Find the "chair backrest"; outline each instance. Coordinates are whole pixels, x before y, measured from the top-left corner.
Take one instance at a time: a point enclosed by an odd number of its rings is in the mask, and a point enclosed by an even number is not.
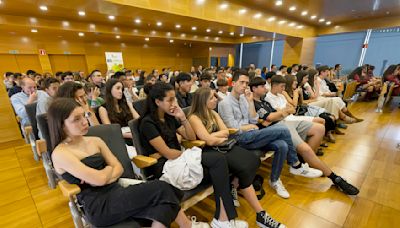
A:
[[[145,155],[146,157],[146,154],[140,139],[139,126],[139,119],[135,119],[128,122],[128,124],[131,130],[133,141],[133,143],[135,146],[136,151],[138,155]],[[145,170],[147,169],[141,169],[141,171],[145,178],[146,177],[150,177],[151,175],[150,173]]]
[[[346,100],[352,98],[356,91],[357,83],[357,81],[352,81],[348,83],[346,87],[345,91],[343,95],[343,100]]]
[[[50,134],[48,126],[47,115],[48,114],[44,113],[37,116],[36,115],[37,124],[38,128],[39,128],[43,138],[46,142],[48,153],[50,156],[51,158],[52,149],[51,151],[52,146],[51,148]]]
[[[36,118],[36,112],[37,102],[36,102],[29,104],[25,105],[25,109],[29,120],[31,124],[33,134],[34,134],[36,140],[40,139],[39,138],[38,134],[38,130]]]
[[[146,105],[146,99],[141,99],[132,103],[133,105],[133,107],[141,117],[142,116],[144,115],[146,110],[145,111]]]
[[[384,103],[386,105],[391,99],[392,93],[395,87],[395,83],[393,82],[392,81],[389,85],[389,89]]]
[[[95,136],[99,137],[104,141],[111,151],[121,163],[124,169],[124,171],[121,177],[128,178],[137,178],[133,170],[132,164],[129,158],[126,146],[121,130],[121,126],[118,124],[108,124],[106,125],[99,125],[90,127],[88,131],[87,136]]]

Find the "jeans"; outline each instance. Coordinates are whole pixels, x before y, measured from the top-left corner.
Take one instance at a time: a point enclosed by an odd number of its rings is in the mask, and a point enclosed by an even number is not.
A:
[[[275,124],[258,130],[254,130],[242,133],[235,136],[235,138],[240,146],[246,149],[251,150],[260,150],[267,151],[271,150],[275,152],[272,165],[272,170],[270,179],[273,183],[278,180],[282,170],[285,159],[289,163],[287,164],[292,165],[298,161],[297,153],[292,141],[289,129],[285,126],[281,124]]]

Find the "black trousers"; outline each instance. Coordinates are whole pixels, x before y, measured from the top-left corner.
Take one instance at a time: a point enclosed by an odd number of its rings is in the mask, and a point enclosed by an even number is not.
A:
[[[131,185],[125,188],[116,183],[110,185],[99,187],[90,187],[82,190],[78,197],[79,202],[82,204],[86,216],[92,225],[97,226],[109,226],[131,219],[145,219],[157,221],[168,227],[175,219],[180,209],[180,202],[182,195],[180,191],[165,182],[155,180],[136,185]]]

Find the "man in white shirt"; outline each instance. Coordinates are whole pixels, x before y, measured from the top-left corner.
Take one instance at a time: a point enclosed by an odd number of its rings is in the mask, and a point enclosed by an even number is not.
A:
[[[276,72],[276,75],[279,75],[286,76],[287,72],[287,66],[286,65],[282,65],[278,68],[280,69]]]

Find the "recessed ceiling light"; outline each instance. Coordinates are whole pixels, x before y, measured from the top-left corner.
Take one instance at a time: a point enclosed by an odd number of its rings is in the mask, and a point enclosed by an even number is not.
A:
[[[291,27],[292,27],[296,25],[297,24],[293,22],[288,25]]]
[[[310,18],[313,20],[316,19],[317,16],[316,15],[312,15]]]
[[[115,18],[115,16],[111,15],[110,15],[107,17],[111,20],[114,20]]]
[[[78,35],[78,36],[83,37],[85,34],[83,32],[79,32]]]
[[[113,29],[115,32],[119,31],[119,28],[118,27],[114,27]]]
[[[162,21],[161,23],[160,21],[155,24],[160,27],[161,25],[162,27]]]
[[[62,23],[63,27],[69,27],[69,25],[70,25],[68,21],[63,21]]]
[[[43,11],[47,11],[48,10],[47,6],[43,5],[42,5],[38,8]]]
[[[89,27],[92,31],[93,30],[96,28],[95,24],[90,24]]]
[[[228,8],[228,4],[227,3],[223,3],[218,7],[221,9],[227,9]]]
[[[193,38],[196,39],[199,37],[196,35],[194,35]]]
[[[214,40],[217,41],[219,40],[219,37],[215,37]]]
[[[142,23],[141,22],[141,19],[137,18],[136,20],[135,18],[135,23],[138,24]]]
[[[277,18],[273,17],[271,17],[267,19],[269,20],[267,21],[271,22],[275,20]]]
[[[171,36],[171,32],[167,32],[166,34],[167,36]]]
[[[33,33],[37,33],[39,31],[36,29],[31,29],[32,34]]]
[[[120,39],[120,35],[116,35],[115,37],[116,39]]]
[[[181,25],[180,24],[176,24],[175,26],[177,29],[181,28]]]
[[[306,16],[308,13],[308,11],[302,11],[301,15],[304,16]]]
[[[86,15],[85,11],[79,11],[78,14],[80,16],[85,16]]]
[[[288,9],[291,11],[295,11],[296,9],[296,7],[294,6],[292,6]]]
[[[138,33],[138,30],[136,29],[133,30],[134,33]]]
[[[211,32],[211,29],[206,29],[207,34],[208,33]]]
[[[282,0],[279,0],[275,2],[276,7],[277,6],[281,6],[283,4]]]
[[[33,17],[32,17],[29,19],[31,23],[37,23],[37,19]]]
[[[258,13],[254,15],[253,18],[257,19],[261,18],[262,14],[260,13]]]
[[[244,14],[248,11],[245,9],[240,9],[239,12],[239,14]]]
[[[149,41],[150,40],[148,36],[147,38],[146,36],[145,41]]]
[[[212,47],[209,47],[209,51],[212,51]]]
[[[252,39],[256,39],[257,37],[256,36],[252,36]]]
[[[174,40],[172,39],[168,41],[171,43],[174,43]]]
[[[196,0],[196,4],[201,5],[206,1],[204,0]]]
[[[234,32],[230,32],[230,35],[233,36],[234,36]]]
[[[325,20],[326,19],[322,18],[317,21],[321,22],[324,22]]]
[[[326,24],[327,25],[331,25],[331,21],[327,21]]]
[[[193,31],[197,30],[197,27],[194,26],[191,28]]]
[[[187,34],[183,33],[182,32],[181,37],[185,38],[183,37],[186,37],[186,35]]]
[[[296,26],[297,29],[301,29],[305,26],[301,25]]]
[[[284,20],[282,20],[277,23],[279,24],[283,24],[287,22]]]
[[[209,38],[210,37],[206,36],[205,39],[208,40]]]
[[[242,33],[241,32],[240,37],[243,37],[245,35]]]
[[[217,33],[219,34],[223,34],[223,31],[221,30]]]

